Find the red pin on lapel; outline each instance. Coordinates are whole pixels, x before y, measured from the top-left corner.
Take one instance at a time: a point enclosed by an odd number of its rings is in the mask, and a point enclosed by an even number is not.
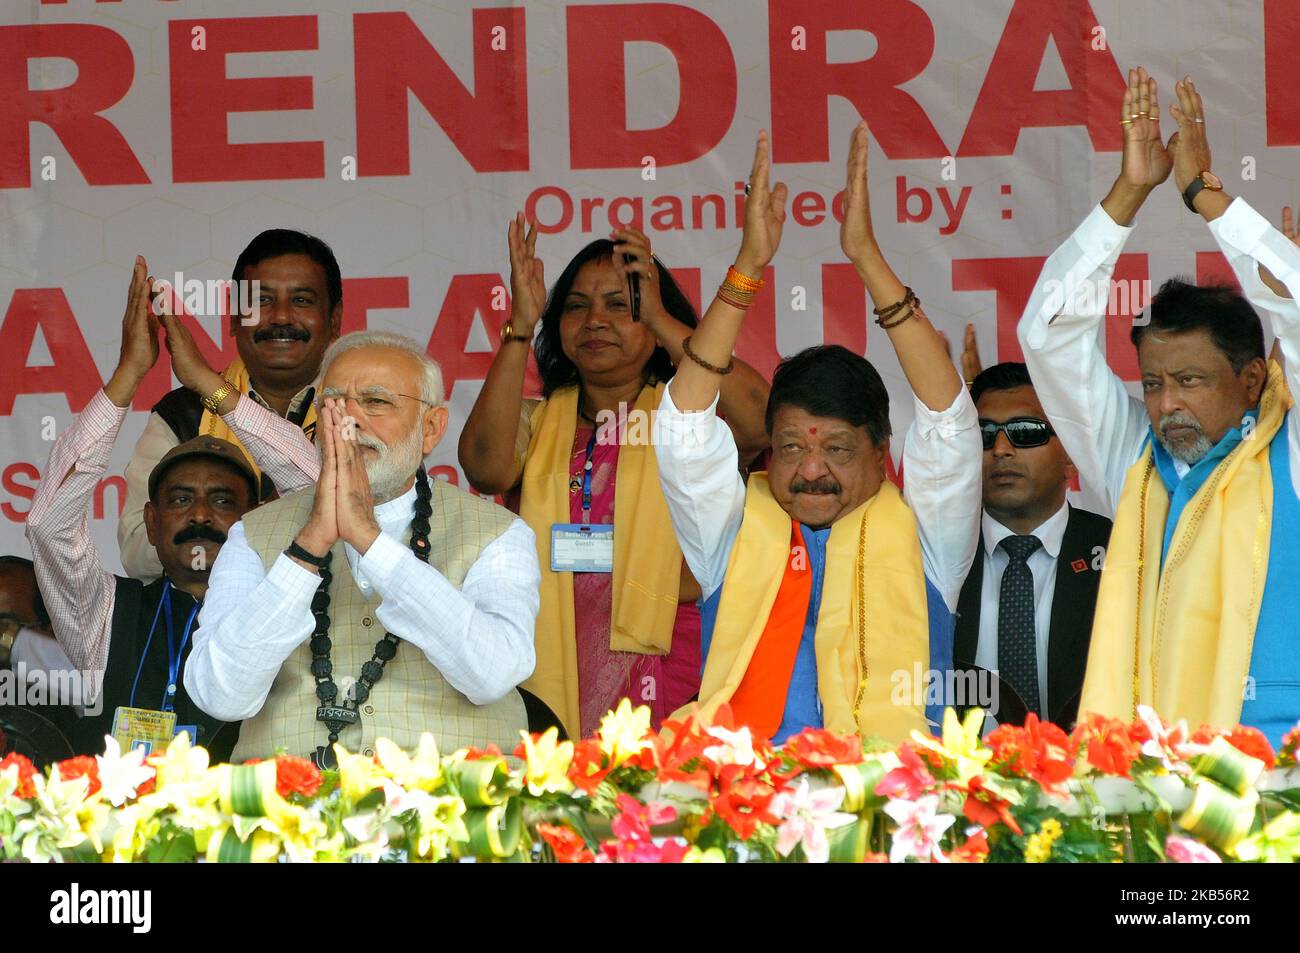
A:
[[[1083,559],[1076,559],[1071,563],[1071,567],[1076,574],[1084,572],[1088,570],[1088,563]]]

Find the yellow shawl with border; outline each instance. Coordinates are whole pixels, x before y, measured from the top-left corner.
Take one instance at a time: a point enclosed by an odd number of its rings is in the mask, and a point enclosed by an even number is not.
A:
[[[535,637],[537,661],[534,675],[523,685],[558,714],[571,738],[578,737],[580,718],[572,572],[551,572],[551,526],[570,522],[570,463],[578,416],[578,387],[559,389],[534,410],[532,432],[521,484],[520,516],[535,532],[541,573],[541,602]],[[682,557],[660,485],[651,427],[637,427],[647,439],[621,444],[615,483],[613,592],[610,631],[610,650],[663,655],[670,650],[681,582]],[[660,402],[665,384],[643,387],[630,413],[647,423]]]
[[[836,732],[878,736],[893,743],[908,739],[912,729],[927,730],[923,704],[915,703],[925,692],[897,691],[897,678],[913,679],[918,660],[924,673],[929,667],[929,624],[925,579],[915,517],[892,482],[885,481],[873,497],[835,522],[829,538],[815,638],[818,686],[825,728]],[[762,634],[790,557],[791,519],[771,494],[766,472],[750,476],[742,524],[731,555],[703,675],[699,708],[707,718],[738,689]]]
[[[1269,458],[1270,446],[1292,404],[1280,367],[1271,361],[1255,427],[1222,461],[1181,511],[1162,570],[1161,557],[1170,497],[1156,471],[1150,445],[1126,476],[1101,579],[1080,709],[1129,720],[1140,703],[1151,706],[1166,720],[1187,719],[1190,724],[1231,725],[1239,721],[1268,563],[1274,492]]]

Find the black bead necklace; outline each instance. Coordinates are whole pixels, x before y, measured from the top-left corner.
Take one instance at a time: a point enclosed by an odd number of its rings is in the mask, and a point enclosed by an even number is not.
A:
[[[329,636],[330,620],[328,610],[330,603],[329,589],[332,581],[332,572],[327,564],[332,554],[325,555],[326,564],[319,569],[321,581],[311,603],[316,628],[309,644],[312,655],[311,672],[316,682],[316,694],[320,703],[315,717],[329,729],[328,745],[318,747],[310,757],[322,769],[337,767],[333,747],[344,728],[361,723],[358,707],[367,700],[374,685],[382,678],[386,663],[395,657],[400,639],[387,631],[376,644],[372,658],[363,665],[360,675],[340,704],[338,700],[338,685],[333,681],[332,642]],[[425,470],[422,465],[415,476],[416,499],[411,527],[410,548],[416,557],[427,563],[430,551],[429,541],[432,489]]]

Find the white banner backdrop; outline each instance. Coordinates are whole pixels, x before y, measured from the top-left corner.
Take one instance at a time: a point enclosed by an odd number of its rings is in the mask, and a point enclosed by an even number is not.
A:
[[[875,224],[891,262],[956,345],[974,321],[984,362],[1019,359],[1013,328],[1043,260],[1102,196],[1118,170],[1123,70],[1143,64],[1160,80],[1167,108],[1174,79],[1191,72],[1206,99],[1216,172],[1269,218],[1300,199],[1300,85],[1295,82],[1300,0],[1122,0],[782,0],[692,4],[527,2],[462,5],[384,0],[9,0],[0,15],[0,552],[28,553],[21,526],[53,440],[114,369],[131,262],[142,253],[157,277],[225,279],[238,252],[261,229],[288,226],[320,235],[335,248],[345,279],[346,329],[391,328],[427,343],[451,382],[452,429],[429,463],[463,486],[454,451],[507,313],[506,222],[521,208],[543,224],[539,250],[553,278],[580,247],[622,222],[641,226],[696,300],[710,295],[738,248],[741,195],[758,129],[772,130],[776,176],[791,186],[791,215],[766,294],[751,313],[739,353],[768,373],[783,353],[826,340],[866,353],[890,385],[895,433],[909,424],[911,402],[894,354],[868,318],[865,294],[839,251],[835,209],[849,133],[861,116],[871,124],[870,176]],[[1203,222],[1186,211],[1170,183],[1145,208],[1117,277],[1158,282],[1175,273],[1209,279],[1226,274]],[[105,565],[118,570],[114,527],[125,489],[120,475],[153,402],[175,385],[164,366],[138,396],[95,502],[92,525]],[[1108,352],[1117,371],[1136,377],[1126,332],[1140,297],[1108,319]],[[218,317],[195,318],[201,344],[218,368],[235,353]]]

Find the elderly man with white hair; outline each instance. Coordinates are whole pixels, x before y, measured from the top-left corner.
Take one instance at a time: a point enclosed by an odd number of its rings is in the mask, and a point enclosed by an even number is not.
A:
[[[528,720],[517,686],[533,672],[539,574],[534,535],[525,523],[501,507],[428,477],[422,461],[443,438],[448,422],[439,367],[413,340],[386,332],[359,332],[338,339],[323,357],[318,439],[321,466],[318,482],[250,512],[232,528],[214,567],[184,679],[185,689],[202,710],[227,721],[243,721],[233,760],[271,756],[279,749],[313,758],[323,767],[333,764],[333,742],[370,755],[381,736],[409,749],[429,730],[445,752],[468,745],[513,748]]]

